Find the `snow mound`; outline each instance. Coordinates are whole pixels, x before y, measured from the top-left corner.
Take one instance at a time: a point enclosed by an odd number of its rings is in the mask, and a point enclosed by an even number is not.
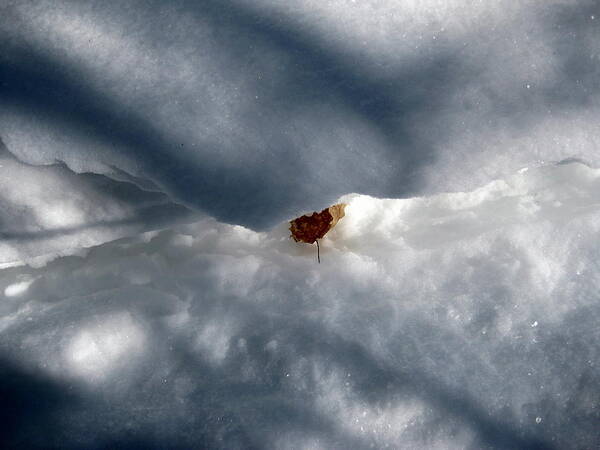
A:
[[[405,199],[380,199],[352,193],[338,200],[347,203],[346,215],[321,242],[321,265],[316,262],[316,247],[291,241],[287,222],[264,233],[210,219],[92,247],[83,255],[57,258],[41,268],[26,266],[1,269],[0,351],[24,385],[47,383],[46,397],[59,399],[31,420],[40,430],[54,424],[45,444],[67,446],[138,445],[144,446],[236,448],[591,448],[598,440],[598,303],[600,244],[600,171],[576,162],[527,170],[469,192]],[[34,442],[20,422],[9,442]]]

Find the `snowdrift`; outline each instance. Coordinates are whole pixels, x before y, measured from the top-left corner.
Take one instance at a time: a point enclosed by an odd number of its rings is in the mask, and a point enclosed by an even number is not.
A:
[[[472,191],[399,200],[352,194],[338,199],[347,204],[346,215],[321,242],[321,264],[317,264],[314,246],[292,241],[286,222],[268,232],[257,232],[211,219],[108,243],[53,260],[42,267],[21,266],[0,270],[1,307],[0,352],[14,363],[22,384],[48,383],[41,400],[50,404],[30,425],[46,431],[44,445],[91,446],[121,444],[181,447],[202,445],[227,448],[484,448],[591,448],[598,438],[598,284],[600,213],[600,170],[573,162],[527,170]],[[9,443],[36,442],[22,425]],[[61,394],[56,402],[49,400],[54,390]]]

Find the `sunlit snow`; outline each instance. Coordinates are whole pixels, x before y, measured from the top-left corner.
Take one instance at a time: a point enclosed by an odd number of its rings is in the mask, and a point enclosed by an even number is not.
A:
[[[262,233],[209,220],[91,248],[84,256],[61,257],[40,268],[17,267],[0,272],[0,283],[5,286],[2,351],[54,379],[67,381],[85,401],[85,417],[100,414],[117,418],[131,415],[136,430],[160,425],[160,438],[186,446],[203,435],[199,429],[181,438],[178,423],[167,419],[176,408],[198,427],[210,420],[210,434],[230,432],[233,443],[259,442],[268,447],[390,446],[445,448],[478,447],[492,443],[515,448],[572,444],[574,430],[582,447],[594,441],[597,416],[594,385],[597,348],[586,343],[597,339],[597,235],[600,230],[600,171],[577,162],[531,169],[469,192],[396,200],[353,194],[338,199],[347,203],[346,215],[321,243],[321,264],[316,263],[316,247],[291,241],[286,223]],[[14,278],[27,274],[32,284],[15,298]],[[111,399],[112,413],[100,399],[114,390],[124,396]],[[111,432],[126,433],[125,424],[115,424]],[[564,416],[578,417],[576,423],[565,424]],[[153,410],[153,415],[139,414],[139,408]],[[228,417],[223,423],[206,417]],[[98,430],[98,439],[109,439]]]
[[[599,299],[600,275],[600,33],[597,1],[317,0],[134,0],[126,2],[0,1],[0,448],[435,449],[593,449],[600,443]],[[320,264],[316,246],[290,240],[289,219],[341,202],[346,203],[346,215],[320,242]]]

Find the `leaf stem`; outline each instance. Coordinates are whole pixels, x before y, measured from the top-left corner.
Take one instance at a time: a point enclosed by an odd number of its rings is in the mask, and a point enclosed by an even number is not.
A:
[[[315,240],[316,244],[317,244],[317,248],[318,262],[320,265],[320,251],[319,244],[318,240]]]

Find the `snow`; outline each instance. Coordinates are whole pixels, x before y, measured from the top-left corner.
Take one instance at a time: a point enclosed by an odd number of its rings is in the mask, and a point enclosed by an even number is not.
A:
[[[363,449],[596,448],[600,439],[599,355],[600,155],[598,151],[600,44],[597,1],[335,0],[241,0],[93,2],[0,1],[0,406],[0,445],[4,448],[184,448]],[[290,240],[287,220],[339,202],[347,203],[346,215],[320,243],[320,264],[316,247]]]
[[[75,172],[110,173],[114,168],[155,186],[178,203],[221,220],[264,231],[301,210],[314,210],[351,191],[379,197],[402,198],[452,191],[470,191],[494,179],[506,178],[520,168],[575,157],[599,167],[597,146],[599,30],[589,18],[596,8],[595,1],[501,1],[491,2],[439,1],[317,2],[310,0],[274,1],[130,2],[125,8],[96,2],[11,2],[0,20],[0,34],[6,38],[0,62],[5,83],[0,114],[0,135],[8,150],[22,161],[37,165],[62,161]]]
[[[61,164],[54,164],[46,166],[32,166],[19,161],[5,149],[0,148],[0,207],[3,212],[0,233],[0,268],[18,265],[25,263],[42,265],[59,255],[81,253],[85,248],[122,237],[174,223],[192,220],[200,216],[175,203],[163,194],[139,187],[136,180],[125,178],[117,171],[108,175],[78,174]]]
[[[315,448],[367,447],[458,448],[549,446],[559,448],[586,448],[598,439],[595,389],[598,357],[596,320],[600,312],[595,293],[597,288],[600,170],[574,162],[531,169],[469,192],[402,199],[379,199],[354,193],[338,199],[347,203],[346,215],[321,243],[321,265],[316,262],[316,247],[292,241],[285,222],[268,232],[257,232],[210,219],[90,248],[83,256],[60,257],[39,268],[23,266],[0,271],[0,288],[4,288],[1,353],[56,383],[68,385],[81,403],[76,410],[61,410],[61,431],[66,444],[94,445],[132,437],[158,445],[188,446],[200,442],[216,447]],[[25,276],[28,289],[14,283]],[[96,427],[98,417],[110,427]]]
[[[20,295],[27,291],[33,280],[26,280],[28,281],[23,281],[12,284],[8,286],[4,289],[4,296],[7,297],[19,296]]]

